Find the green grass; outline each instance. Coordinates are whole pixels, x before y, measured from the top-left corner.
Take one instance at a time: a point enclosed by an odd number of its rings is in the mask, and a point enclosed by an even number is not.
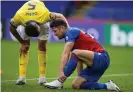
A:
[[[2,40],[1,51],[2,52],[1,59],[1,64],[2,72],[1,86],[2,92],[54,92],[89,92],[87,91],[89,90],[73,90],[71,87],[71,85],[72,79],[68,79],[65,83],[64,85],[64,89],[58,90],[44,88],[43,86],[39,86],[37,83],[37,80],[28,80],[26,85],[22,86],[18,86],[14,85],[15,83],[15,81],[4,81],[7,80],[16,80],[18,77],[18,61],[19,47],[19,43],[17,42],[12,41]],[[131,73],[133,74],[133,48],[129,47],[114,47],[106,45],[104,45],[104,46],[109,53],[110,55],[111,60],[111,64],[109,68],[107,70],[104,75],[117,74],[126,74]],[[48,51],[47,70],[47,78],[57,78],[58,76],[58,69],[60,62],[60,58],[63,47],[64,44],[60,43],[48,43]],[[106,82],[111,79],[115,81],[120,87],[123,91],[124,92],[133,92],[133,75],[127,75],[129,76],[114,76],[102,77],[99,81],[103,83]],[[27,70],[27,77],[28,79],[33,78],[38,78],[38,71],[37,52],[37,42],[35,41],[33,42],[31,42],[30,53],[30,58]],[[103,92],[99,90],[97,91],[89,91],[90,92]],[[76,71],[75,73],[71,75],[74,76],[76,76]],[[49,82],[53,80],[48,80]]]

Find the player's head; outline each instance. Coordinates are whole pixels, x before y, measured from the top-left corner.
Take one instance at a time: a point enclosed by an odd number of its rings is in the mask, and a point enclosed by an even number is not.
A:
[[[37,37],[40,33],[40,28],[39,24],[35,21],[30,21],[26,23],[25,32],[28,36],[33,37]]]
[[[52,29],[55,35],[60,39],[64,38],[65,32],[68,27],[66,22],[62,20],[58,19],[59,20],[55,20],[51,22],[50,26]]]

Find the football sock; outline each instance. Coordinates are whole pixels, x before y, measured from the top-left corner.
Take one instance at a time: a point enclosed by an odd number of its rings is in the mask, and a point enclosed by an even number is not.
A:
[[[39,70],[39,75],[40,77],[45,76],[46,72],[46,51],[38,51],[38,56]]]
[[[64,75],[67,77],[69,77],[73,72],[76,68],[77,64],[78,60],[77,62],[77,58],[76,54],[72,53],[71,56],[70,60],[69,61],[64,69]]]
[[[102,89],[107,89],[107,88],[106,84],[104,84],[96,82],[87,82],[83,83],[80,87],[80,89],[84,89],[95,90],[93,89],[97,90]]]
[[[29,58],[29,51],[26,52],[28,53],[21,53],[20,51],[19,62],[19,76],[24,76],[25,78],[26,74],[26,71]]]

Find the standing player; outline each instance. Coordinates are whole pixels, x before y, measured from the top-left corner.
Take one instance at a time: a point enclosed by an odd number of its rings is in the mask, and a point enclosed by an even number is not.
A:
[[[79,73],[78,75],[72,83],[72,88],[77,89],[91,89],[89,90],[96,89],[105,89],[109,90],[120,91],[119,86],[118,88],[114,82],[110,80],[109,82],[103,84],[98,82],[99,78],[103,75],[105,71],[108,67],[110,63],[110,59],[108,54],[106,50],[94,39],[94,37],[85,33],[79,29],[78,28],[74,28],[68,27],[65,21],[61,20],[54,20],[50,25],[55,35],[60,39],[65,38],[65,40],[66,44],[65,44],[61,59],[61,62],[59,70],[60,75],[58,79],[52,82],[48,83],[45,84],[46,87],[51,88],[62,88],[65,81],[73,72],[77,66],[78,72]],[[85,64],[87,67],[84,69],[82,68],[82,64]],[[71,56],[70,54],[71,51]],[[70,55],[70,60],[69,58]]]
[[[32,0],[27,2],[16,12],[16,13],[14,17],[11,19],[10,24],[10,31],[16,38],[20,43],[20,48],[19,65],[19,78],[16,83],[18,85],[24,85],[26,82],[26,70],[29,58],[29,51],[30,41],[30,37],[38,37],[38,54],[39,72],[39,79],[38,83],[41,84],[42,84],[45,82],[46,82],[45,76],[46,70],[46,46],[48,35],[49,30],[49,26],[47,22],[52,21],[50,20],[61,19],[65,21],[67,21],[66,20],[62,14],[50,12],[49,11],[45,6],[44,3],[39,0]]]

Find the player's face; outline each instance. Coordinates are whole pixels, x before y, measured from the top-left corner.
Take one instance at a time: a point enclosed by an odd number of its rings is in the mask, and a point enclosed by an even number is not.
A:
[[[52,30],[53,28],[54,35],[58,37],[58,39],[60,39],[64,38],[64,29],[61,27],[53,27]]]

